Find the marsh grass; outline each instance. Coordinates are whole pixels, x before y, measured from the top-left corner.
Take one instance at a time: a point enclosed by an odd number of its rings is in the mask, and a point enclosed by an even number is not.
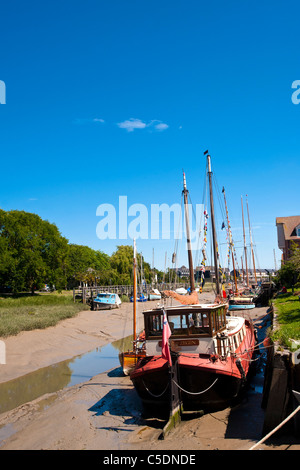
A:
[[[0,337],[5,337],[18,334],[22,331],[37,329],[43,329],[50,326],[54,326],[61,320],[73,317],[83,310],[89,309],[89,306],[79,303],[74,303],[72,295],[68,293],[57,294],[55,293],[46,294],[24,295],[5,297],[0,297]]]
[[[271,336],[273,341],[278,341],[281,345],[286,347],[292,349],[292,340],[300,340],[300,303],[298,295],[293,295],[290,293],[278,296],[274,301],[274,305],[278,313],[278,320],[279,328],[275,330]]]

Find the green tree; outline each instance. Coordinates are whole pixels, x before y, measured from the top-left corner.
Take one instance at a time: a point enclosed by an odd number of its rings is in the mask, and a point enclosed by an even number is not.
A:
[[[300,247],[294,242],[291,247],[291,256],[281,267],[278,272],[275,280],[278,285],[284,286],[288,288],[292,288],[294,291],[294,287],[300,280]]]
[[[66,267],[68,251],[68,240],[61,235],[57,227],[49,222],[41,219],[38,215],[21,211],[7,211],[0,210],[0,285],[5,286],[11,286],[14,292],[18,292],[24,290],[30,290],[32,293],[46,283],[54,285],[59,289],[65,286],[66,280]]]
[[[121,245],[117,246],[117,250],[112,254],[111,259],[111,266],[118,274],[118,284],[123,285],[127,285],[132,284],[133,280],[133,247],[129,245]],[[141,267],[143,270],[143,279],[146,283],[150,283],[152,278],[152,273],[150,265],[147,261],[146,263],[141,253],[137,253],[137,270],[139,274],[139,280],[140,282]]]
[[[107,280],[108,274],[111,270],[110,259],[108,255],[98,250],[95,250],[87,246],[72,244],[70,243],[68,253],[68,275],[69,283],[76,285],[80,282],[88,283],[88,285],[99,284],[107,284]],[[113,278],[115,277],[111,274]]]

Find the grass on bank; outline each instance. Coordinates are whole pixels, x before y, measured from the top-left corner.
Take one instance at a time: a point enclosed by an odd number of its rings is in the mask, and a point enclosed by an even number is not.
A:
[[[278,317],[277,316],[278,325],[278,329],[274,330],[270,338],[274,341],[278,341],[280,345],[287,348],[291,350],[298,348],[293,345],[293,340],[298,341],[300,340],[300,301],[298,295],[293,295],[290,291],[286,294],[282,294],[277,296],[273,301],[274,306],[277,311]]]
[[[74,303],[72,294],[69,292],[64,292],[60,294],[54,293],[47,293],[31,295],[26,294],[15,296],[0,297],[0,337],[4,338],[12,335],[16,335],[22,331],[38,329],[43,329],[51,326],[55,326],[59,321],[76,316],[80,311],[89,309],[89,306],[81,303]]]

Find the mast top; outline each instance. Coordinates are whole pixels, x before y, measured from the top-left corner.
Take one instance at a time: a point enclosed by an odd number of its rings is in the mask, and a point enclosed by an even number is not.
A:
[[[183,183],[184,191],[187,191],[186,180],[185,172],[183,170]]]
[[[204,155],[208,156],[207,157],[208,167],[208,173],[212,173],[211,168],[211,158],[209,154],[208,155],[208,151],[207,149],[204,153]]]

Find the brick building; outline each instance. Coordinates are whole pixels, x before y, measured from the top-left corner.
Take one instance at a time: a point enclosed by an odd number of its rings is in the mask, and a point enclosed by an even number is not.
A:
[[[291,254],[291,247],[292,241],[300,246],[300,216],[291,216],[289,217],[277,217],[276,220],[277,231],[278,241],[278,246],[282,251],[282,261],[283,263],[288,260]]]

